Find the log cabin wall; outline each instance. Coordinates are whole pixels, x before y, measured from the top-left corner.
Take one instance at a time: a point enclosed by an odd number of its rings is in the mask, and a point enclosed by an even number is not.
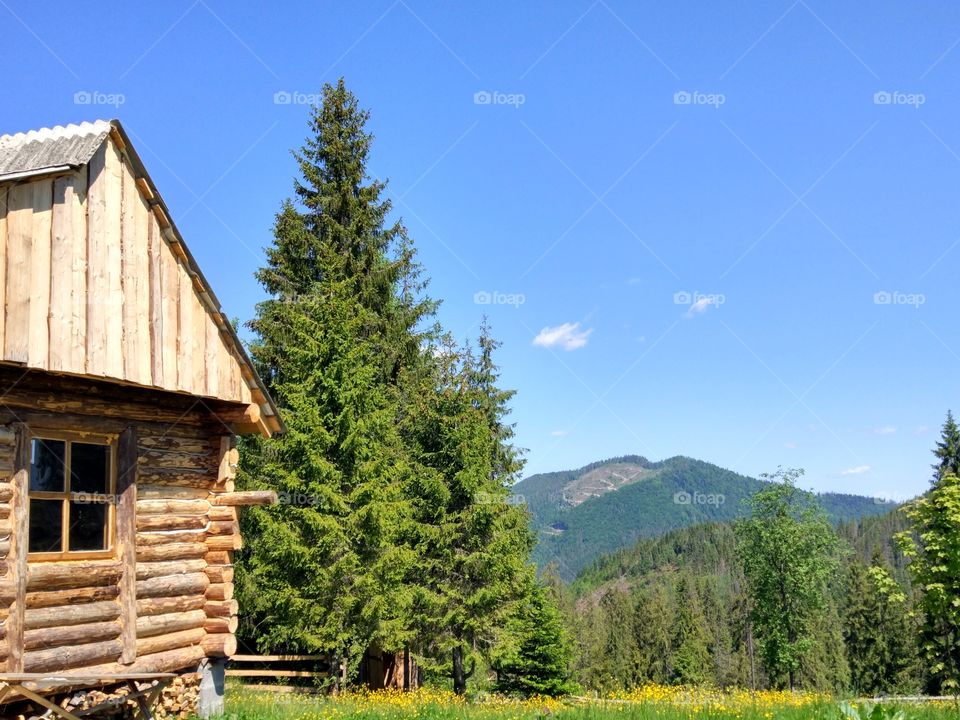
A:
[[[233,434],[214,409],[191,398],[147,392],[113,391],[105,385],[0,368],[0,391],[7,389],[0,411],[0,616],[0,655],[8,672],[82,671],[86,673],[155,672],[191,669],[204,657],[228,656],[236,650],[237,604],[233,597],[232,553],[241,544],[235,507],[219,503],[231,501],[237,456]],[[114,504],[115,535],[110,557],[103,559],[34,560],[26,554],[28,434],[39,428],[116,437],[118,479]],[[133,471],[122,478],[125,454]],[[60,388],[54,400],[47,388],[53,384]]]

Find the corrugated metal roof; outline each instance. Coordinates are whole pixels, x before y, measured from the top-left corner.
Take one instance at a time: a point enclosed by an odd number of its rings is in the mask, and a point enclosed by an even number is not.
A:
[[[62,167],[78,167],[88,163],[111,130],[110,121],[98,121],[39,129],[24,133],[0,136],[0,180],[8,179],[12,176],[28,175]]]

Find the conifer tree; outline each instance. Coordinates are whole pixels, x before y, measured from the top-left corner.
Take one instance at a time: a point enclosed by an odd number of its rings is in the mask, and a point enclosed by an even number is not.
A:
[[[891,576],[881,556],[877,552],[871,565],[867,566],[858,561],[851,563],[845,597],[843,630],[853,689],[864,696],[914,690],[915,642],[916,628],[912,627],[906,594]]]
[[[675,613],[675,607],[670,601],[665,588],[661,583],[652,588],[641,590],[636,597],[632,625],[637,667],[635,677],[637,682],[665,684],[670,681],[672,673],[672,644],[670,619]]]
[[[266,265],[256,275],[269,297],[257,307],[250,354],[279,407],[288,432],[265,443],[254,439],[243,447],[240,482],[252,477],[279,490],[280,505],[253,511],[245,520],[251,544],[241,562],[242,601],[256,623],[256,641],[264,649],[328,653],[334,670],[344,659],[354,668],[361,653],[372,643],[388,650],[400,648],[412,638],[409,617],[414,596],[408,579],[415,557],[405,541],[413,513],[404,491],[412,481],[415,465],[397,429],[401,391],[397,382],[404,369],[420,362],[421,324],[433,312],[433,303],[421,297],[420,273],[403,225],[385,223],[391,205],[381,197],[384,184],[368,178],[366,170],[372,138],[365,128],[368,116],[342,82],[324,87],[322,104],[310,112],[310,135],[296,156],[301,174],[295,185],[296,201],[286,200],[278,214]]]
[[[508,694],[551,696],[555,697],[567,694],[575,688],[570,679],[570,648],[566,630],[556,601],[545,587],[532,578],[524,598],[515,609],[507,629],[513,637],[512,647],[495,659],[493,667],[497,675],[496,688],[501,692]]]
[[[932,466],[935,472],[934,481],[947,474],[960,475],[960,429],[956,423],[951,411],[948,411],[941,433],[941,439],[937,442],[934,453],[938,461]]]
[[[413,408],[406,416],[403,428],[421,462],[410,494],[415,513],[414,546],[418,554],[415,612],[425,655],[439,668],[447,666],[456,693],[463,693],[478,660],[490,657],[514,606],[523,596],[532,541],[525,510],[510,501],[510,488],[521,466],[515,450],[508,443],[512,430],[505,422],[510,394],[497,387],[497,369],[491,356],[496,345],[485,331],[481,335],[481,353],[478,359],[469,348],[457,348],[448,338],[430,354],[434,368],[420,377],[421,391],[410,394]]]
[[[712,678],[710,663],[709,642],[706,619],[703,613],[698,593],[692,579],[682,574],[677,586],[677,611],[673,626],[673,681],[680,684],[695,685],[701,684]]]

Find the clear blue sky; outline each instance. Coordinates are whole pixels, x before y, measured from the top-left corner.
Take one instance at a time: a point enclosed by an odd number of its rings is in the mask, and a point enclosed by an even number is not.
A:
[[[538,3],[451,3],[380,0],[368,3],[252,3],[205,0],[142,4],[0,2],[0,41],[6,66],[0,133],[115,115],[122,120],[229,315],[247,320],[262,294],[253,278],[280,202],[290,193],[294,166],[288,151],[304,139],[308,97],[341,74],[373,115],[373,174],[388,179],[396,205],[417,243],[445,324],[460,337],[473,336],[485,311],[502,341],[504,383],[518,390],[513,417],[532,472],[568,468],[615,454],[692,455],[751,475],[788,465],[807,468],[807,486],[903,498],[926,488],[933,442],[948,406],[960,411],[957,265],[960,251],[960,4],[940,2],[842,4],[818,1],[641,4],[614,0]],[[474,300],[482,292],[498,293],[487,306]]]

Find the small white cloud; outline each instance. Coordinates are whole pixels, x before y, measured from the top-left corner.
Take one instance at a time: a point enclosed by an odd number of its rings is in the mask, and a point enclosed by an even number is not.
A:
[[[894,426],[887,426],[882,426],[874,429],[873,433],[877,435],[889,435],[897,433],[897,428]]]
[[[871,465],[862,465],[856,467],[850,468],[842,471],[841,474],[844,475],[856,475],[863,474],[871,470]]]
[[[554,430],[549,434],[554,437],[564,437],[569,434],[569,430]]]
[[[797,447],[797,443],[792,441],[789,441],[784,444],[784,448],[791,449],[796,449]]]
[[[568,352],[586,346],[589,337],[593,329],[580,330],[580,322],[576,323],[566,323],[553,327],[544,327],[534,339],[532,344],[543,347],[552,347],[559,346]]]
[[[819,430],[819,426],[816,424],[812,423],[807,426],[807,429],[811,432],[816,432]]]
[[[701,297],[691,304],[685,316],[690,318],[703,313],[712,305],[717,304],[711,297],[707,296]]]
[[[922,425],[917,427],[914,431],[914,435],[918,435],[918,436],[927,434],[929,431],[929,427],[925,425]]]
[[[627,280],[627,284],[630,285],[637,285],[641,283],[642,282],[642,278],[636,277],[632,277]]]

